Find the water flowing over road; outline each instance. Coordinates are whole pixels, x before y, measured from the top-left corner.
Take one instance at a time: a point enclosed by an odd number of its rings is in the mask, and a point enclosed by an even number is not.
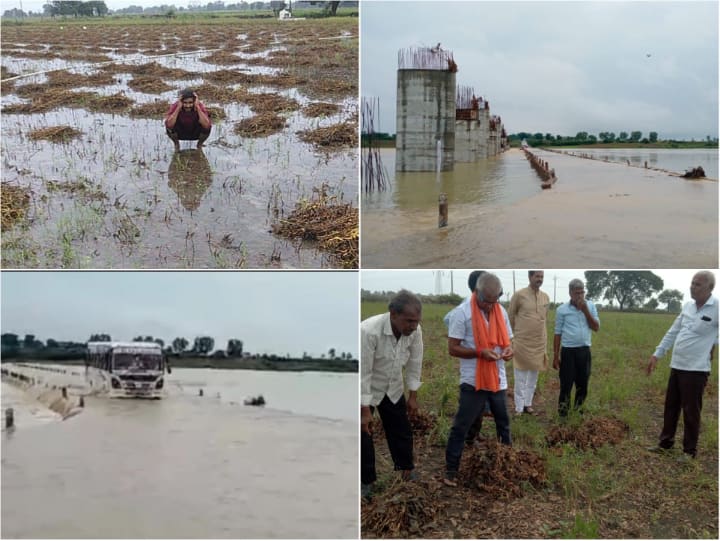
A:
[[[162,400],[109,399],[97,396],[86,396],[84,412],[64,421],[33,399],[31,392],[3,383],[2,406],[15,408],[16,430],[2,433],[2,537],[21,538],[358,538],[358,490],[357,421],[349,412],[357,409],[357,374],[288,374],[244,371],[174,370],[168,385],[168,396]],[[270,407],[252,408],[237,400],[252,380],[266,382],[262,391]],[[304,410],[316,409],[324,401],[324,416],[300,411],[290,401],[301,402],[302,388],[316,396]],[[279,393],[290,397],[279,409],[271,408]]]

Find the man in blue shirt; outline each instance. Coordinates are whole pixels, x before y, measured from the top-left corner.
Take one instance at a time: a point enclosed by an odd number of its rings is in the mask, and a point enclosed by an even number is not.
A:
[[[585,299],[584,283],[578,279],[572,279],[569,284],[570,301],[557,308],[554,336],[554,353],[553,368],[559,371],[560,384],[559,407],[559,413],[561,417],[567,417],[570,401],[570,397],[573,385],[575,386],[574,409],[580,409],[587,396],[589,379],[591,372],[591,331],[597,332],[599,328],[599,320],[596,308],[592,302]]]
[[[671,369],[666,394],[664,410],[664,422],[658,445],[648,450],[655,452],[661,452],[672,448],[680,413],[682,410],[684,426],[683,447],[683,459],[696,456],[699,433],[703,394],[711,368],[711,361],[718,338],[718,300],[711,295],[715,282],[714,274],[708,271],[701,271],[694,275],[690,288],[691,296],[694,301],[686,304],[648,362],[647,369],[648,376],[655,368],[658,360],[672,347]]]

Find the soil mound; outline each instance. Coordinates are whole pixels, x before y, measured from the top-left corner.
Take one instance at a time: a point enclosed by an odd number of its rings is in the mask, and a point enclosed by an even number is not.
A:
[[[549,445],[554,446],[566,443],[572,444],[579,449],[584,450],[591,448],[596,449],[608,443],[617,444],[625,437],[629,430],[629,426],[624,422],[618,419],[609,417],[597,417],[584,420],[580,427],[568,426],[557,426],[552,428],[546,438]]]

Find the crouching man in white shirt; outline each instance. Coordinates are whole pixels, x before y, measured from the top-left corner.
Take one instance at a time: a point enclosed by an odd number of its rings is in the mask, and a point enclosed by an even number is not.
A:
[[[414,470],[412,430],[408,416],[417,412],[417,391],[421,384],[420,378],[422,365],[423,351],[422,333],[420,325],[422,310],[421,302],[416,295],[406,290],[401,290],[390,300],[388,312],[368,318],[361,323],[361,475],[362,498],[370,499],[372,486],[376,479],[375,454],[371,430],[373,413],[377,408],[383,427],[395,470],[401,472],[401,479],[412,480],[416,478]],[[409,393],[406,401],[404,393],[406,385]]]

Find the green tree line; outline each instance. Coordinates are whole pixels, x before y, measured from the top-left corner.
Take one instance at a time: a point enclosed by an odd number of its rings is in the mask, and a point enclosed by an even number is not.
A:
[[[270,360],[279,361],[293,358],[288,354],[282,356],[274,354],[253,355],[243,350],[243,340],[235,338],[229,339],[226,348],[213,351],[215,346],[215,338],[208,336],[199,336],[195,338],[191,348],[188,340],[183,337],[176,337],[167,346],[163,339],[145,335],[138,335],[131,341],[138,342],[153,342],[160,345],[166,355],[174,357],[205,357],[210,356],[218,358],[241,358],[256,357]],[[23,337],[13,333],[3,333],[0,337],[0,344],[2,348],[2,356],[12,356],[24,353],[31,353],[36,356],[61,360],[80,358],[84,356],[87,348],[86,343],[59,341],[50,337],[44,342],[37,340],[35,334],[27,334]],[[329,348],[328,352],[320,355],[319,359],[349,361],[354,360],[351,352],[339,352],[335,347]],[[111,335],[106,333],[99,333],[90,335],[88,342],[107,342],[112,341]],[[312,360],[317,358],[304,351],[302,360]]]
[[[662,278],[649,271],[585,271],[585,277],[587,297],[599,304],[606,300],[607,304],[599,305],[606,310],[655,312],[660,310],[660,304],[665,305],[662,311],[670,313],[679,313],[682,308],[683,293],[675,289],[663,289],[664,285]],[[418,295],[422,303],[432,304],[444,304],[457,305],[463,300],[462,296],[453,293],[440,295]],[[366,302],[382,302],[387,303],[397,293],[393,291],[385,291],[373,292],[366,290],[361,290],[361,301]],[[552,304],[550,308],[555,308],[558,304]]]
[[[617,134],[613,132],[600,132],[596,135],[583,131],[571,136],[561,134],[520,132],[508,136],[509,141],[516,147],[524,138],[530,146],[559,146],[604,144],[613,143],[630,143],[653,144],[661,142],[671,145],[688,142],[673,139],[661,140],[657,131],[651,131],[643,138],[643,131],[622,131]],[[708,147],[717,147],[719,138],[707,135],[704,141],[699,142]],[[695,143],[694,138],[691,142]]]

